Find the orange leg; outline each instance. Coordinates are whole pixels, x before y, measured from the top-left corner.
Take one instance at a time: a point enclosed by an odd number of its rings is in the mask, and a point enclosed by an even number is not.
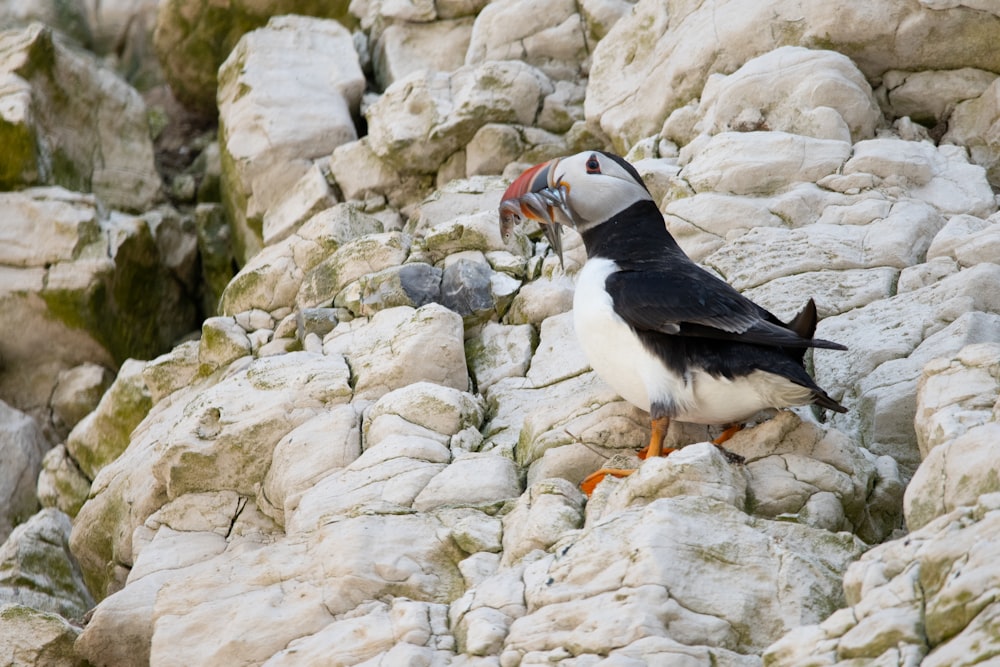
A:
[[[721,446],[744,428],[743,424],[737,423],[728,427],[718,436],[712,442],[725,456],[731,463],[742,463],[746,460],[741,456]]]
[[[668,417],[652,419],[649,445],[638,453],[639,459],[645,459],[651,456],[667,456],[676,449],[662,447],[663,440],[668,430],[670,421]],[[587,476],[581,483],[580,488],[585,494],[590,496],[598,484],[608,475],[619,477],[625,477],[635,472],[635,469],[602,468]]]

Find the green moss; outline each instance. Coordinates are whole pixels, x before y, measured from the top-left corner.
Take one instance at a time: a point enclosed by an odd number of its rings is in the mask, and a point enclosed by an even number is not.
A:
[[[3,149],[0,153],[0,190],[11,190],[17,187],[37,182],[40,176],[39,171],[38,156],[34,133],[28,125],[8,123],[0,119],[0,145]]]

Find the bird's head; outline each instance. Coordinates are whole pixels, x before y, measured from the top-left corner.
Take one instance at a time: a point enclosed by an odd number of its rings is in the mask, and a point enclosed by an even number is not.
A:
[[[562,262],[561,225],[569,226],[582,233],[604,222],[641,200],[653,200],[636,169],[620,156],[601,151],[586,151],[564,158],[557,158],[529,168],[510,185],[504,194],[499,208],[501,231],[505,238],[509,235],[514,224],[527,218],[539,221],[550,243]]]

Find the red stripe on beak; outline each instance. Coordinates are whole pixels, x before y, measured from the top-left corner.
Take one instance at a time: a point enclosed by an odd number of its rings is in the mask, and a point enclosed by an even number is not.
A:
[[[513,199],[517,199],[529,192],[536,192],[548,186],[549,172],[550,168],[555,161],[554,160],[536,165],[528,169],[519,176],[507,189],[502,197],[502,201]]]

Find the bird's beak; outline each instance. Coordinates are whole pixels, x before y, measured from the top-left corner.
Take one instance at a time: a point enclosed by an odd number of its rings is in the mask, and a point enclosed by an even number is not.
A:
[[[539,222],[551,246],[556,253],[562,266],[563,258],[561,235],[561,224],[575,225],[567,199],[569,188],[556,177],[556,168],[559,162],[558,158],[529,168],[505,190],[499,209],[501,234],[504,238],[508,237],[514,225],[527,218]]]

